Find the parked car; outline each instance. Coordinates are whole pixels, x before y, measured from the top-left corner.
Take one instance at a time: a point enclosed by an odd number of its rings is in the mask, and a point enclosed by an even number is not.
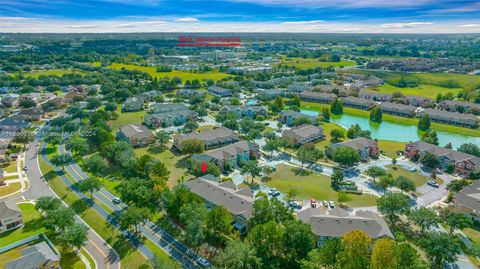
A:
[[[29,169],[28,166],[25,166],[24,169],[26,171]]]
[[[413,167],[408,170],[411,172],[416,172],[417,170],[417,168],[415,167]]]
[[[288,203],[289,206],[295,209],[300,209],[302,208],[302,204],[299,202],[298,201],[290,200]]]
[[[329,201],[328,203],[329,207],[333,209],[334,207],[335,209],[335,205],[333,201]]]
[[[322,201],[324,207],[327,207],[328,209],[328,202],[325,200]]]
[[[437,188],[439,187],[439,184],[434,180],[430,181],[427,183],[430,187],[431,186]]]
[[[275,197],[281,194],[280,193],[279,191],[278,191],[274,188],[270,189],[267,193],[269,195]]]
[[[319,165],[313,165],[309,168],[317,172],[323,172],[323,167]]]
[[[310,199],[310,203],[312,208],[316,208],[317,207],[317,203],[315,199]]]
[[[205,258],[201,257],[200,256],[197,260],[197,262],[202,268],[206,268],[210,266],[210,264]]]
[[[112,200],[113,203],[116,204],[120,204],[122,202],[120,198],[118,197],[114,197]]]

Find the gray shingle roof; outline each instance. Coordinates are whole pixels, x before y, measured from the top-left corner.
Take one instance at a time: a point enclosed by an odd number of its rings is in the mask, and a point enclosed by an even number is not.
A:
[[[13,203],[8,203],[4,201],[0,201],[0,219],[6,218],[12,216],[16,216],[21,213],[20,209]]]
[[[152,136],[152,132],[147,128],[146,127],[139,124],[127,124],[129,125],[125,125],[120,128],[120,132],[121,132],[127,137],[147,138]]]
[[[46,242],[40,242],[40,243],[25,249],[21,251],[22,257],[5,264],[5,269],[27,269],[42,268],[45,263],[53,261],[59,261],[59,258]]]
[[[203,141],[207,146],[214,143],[218,143],[222,142],[226,140],[238,140],[238,134],[233,131],[227,128],[223,127],[219,127],[211,130],[207,130],[199,132],[194,132],[186,134],[179,134],[173,139],[179,143],[182,141],[189,139],[198,139]]]
[[[308,124],[304,124],[299,126],[291,128],[290,130],[286,130],[282,133],[286,136],[293,137],[307,138],[309,137],[319,135],[317,134],[323,135],[323,129],[313,125]]]

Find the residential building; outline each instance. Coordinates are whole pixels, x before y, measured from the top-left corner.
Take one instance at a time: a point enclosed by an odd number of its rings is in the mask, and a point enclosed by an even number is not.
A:
[[[212,94],[213,95],[220,97],[228,97],[232,96],[232,93],[230,89],[223,88],[216,86],[212,86],[208,88],[208,92]]]
[[[161,128],[159,127],[165,128],[171,126],[179,126],[185,124],[189,120],[195,120],[198,114],[188,109],[184,109],[186,110],[182,110],[162,113],[148,114],[144,116],[144,122],[147,126],[151,126],[155,128]]]
[[[18,258],[5,264],[5,269],[60,269],[60,255],[58,251],[51,245],[44,241],[43,241],[30,247],[21,250],[21,257]]]
[[[405,98],[406,101],[409,105],[417,107],[429,108],[433,108],[435,105],[435,100],[431,98],[423,97],[420,96],[406,95]]]
[[[224,147],[208,151],[201,154],[196,154],[192,155],[192,159],[198,162],[209,162],[213,163],[222,170],[225,170],[227,167],[232,168],[238,167],[241,162],[244,161],[255,159],[259,157],[259,147],[254,143],[245,140],[241,140],[241,141],[228,145]]]
[[[222,206],[233,215],[234,219],[233,223],[233,227],[239,231],[240,235],[245,234],[248,230],[249,221],[253,216],[253,205],[256,200],[252,191],[249,187],[238,189],[236,185],[231,181],[228,181],[221,183],[220,179],[210,175],[206,175],[185,182],[184,185],[191,191],[205,200],[207,208],[212,208],[216,206]],[[257,199],[262,199],[261,197]]]
[[[348,96],[344,98],[341,98],[343,105],[346,106],[360,109],[364,110],[368,110],[372,108],[375,104],[375,102],[369,99],[361,98],[352,96]]]
[[[63,97],[66,103],[70,103],[76,101],[80,101],[84,100],[87,96],[87,94],[82,92],[70,92],[66,93],[64,97]]]
[[[472,114],[461,113],[455,112],[451,112],[444,110],[438,110],[429,108],[419,113],[419,117],[425,114],[429,115],[429,116],[432,121],[446,124],[462,126],[462,127],[475,128],[478,124],[478,117]]]
[[[42,109],[38,108],[31,108],[29,109],[21,110],[17,115],[21,116],[22,117],[26,120],[31,121],[40,121],[43,117],[45,114],[45,113]]]
[[[372,92],[362,92],[360,95],[361,98],[370,99],[374,101],[389,102],[392,100],[392,96],[391,94],[387,94]]]
[[[459,101],[450,100],[446,100],[441,102],[440,101],[439,108],[440,108],[444,110],[455,112],[466,113],[480,113],[480,104],[473,103],[469,102]]]
[[[288,92],[292,92],[299,93],[307,90],[312,87],[310,86],[305,83],[297,82],[291,83],[293,84],[288,85],[287,90]]]
[[[307,91],[302,91],[299,96],[302,101],[314,102],[319,103],[332,103],[333,100],[338,97],[335,94],[331,93],[326,93]]]
[[[220,109],[219,114],[226,114],[231,112],[236,114],[237,117],[241,118],[245,117],[254,118],[259,115],[264,116],[266,116],[268,112],[268,108],[265,106],[253,106],[231,105],[225,105]]]
[[[414,106],[395,103],[385,102],[380,103],[380,107],[383,113],[395,115],[403,117],[414,117],[416,108]]]
[[[129,143],[134,147],[142,147],[151,144],[154,140],[154,136],[152,132],[146,127],[139,124],[129,124],[127,125],[121,126],[119,130],[116,135],[118,140],[125,141]]]
[[[279,119],[278,120],[288,126],[292,126],[293,122],[297,119],[302,117],[307,118],[310,122],[311,123],[315,123],[316,121],[316,117],[314,116],[308,115],[298,112],[291,110],[285,110],[283,111],[282,111]]]
[[[314,142],[325,139],[325,134],[324,136],[323,128],[308,124],[304,124],[299,126],[291,128],[290,130],[286,130],[282,132],[282,137],[290,141],[294,145],[300,145],[306,143]]]
[[[144,102],[152,102],[156,99],[155,98],[161,95],[161,93],[160,91],[152,90],[151,91],[143,92],[138,94],[138,96],[142,97],[144,100]]]
[[[239,138],[237,133],[227,128],[223,127],[213,129],[198,132],[196,131],[186,134],[178,134],[174,136],[173,141],[173,146],[178,149],[182,151],[182,142],[186,140],[193,139],[197,139],[203,141],[206,150],[227,145],[239,141]]]
[[[171,112],[188,110],[188,107],[183,103],[156,103],[158,104],[153,104],[150,109],[151,112],[154,113],[164,113]]]
[[[471,217],[476,221],[480,221],[480,180],[474,180],[472,184],[468,186],[466,186],[460,191],[456,193],[453,198],[453,206],[452,210],[463,213]]]
[[[129,112],[134,111],[138,111],[143,109],[144,105],[144,98],[141,96],[135,96],[127,98],[122,107],[122,111]]]
[[[17,94],[7,94],[3,96],[2,97],[2,104],[7,107],[17,107],[19,104],[19,95]]]
[[[386,237],[393,238],[393,235],[383,217],[372,211],[368,210],[360,210],[350,214],[347,210],[340,208],[329,210],[323,207],[318,207],[316,208],[308,208],[297,213],[298,218],[303,222],[310,225],[312,231],[317,238],[317,246],[321,246],[325,240],[333,238],[338,238],[347,233],[355,230],[359,230],[367,233],[370,238],[375,239]]]
[[[23,218],[22,213],[18,207],[14,202],[8,201],[0,201],[0,233],[2,233],[19,227],[23,225]]]
[[[179,96],[186,97],[197,96],[201,96],[205,94],[206,93],[199,90],[193,89],[188,89],[185,88],[177,90],[176,95]]]
[[[362,161],[367,161],[371,158],[378,158],[379,152],[380,152],[377,141],[367,138],[363,137],[359,137],[354,139],[343,142],[337,143],[331,143],[327,146],[326,151],[327,156],[332,157],[334,152],[336,148],[344,146],[352,148],[358,152]]]
[[[447,170],[452,164],[454,167],[454,172],[462,176],[467,176],[472,173],[480,173],[480,157],[449,149],[421,141],[415,141],[417,142],[410,143],[405,146],[405,154],[408,158],[418,160],[424,153],[429,152],[437,156],[440,162],[440,165],[443,170]]]
[[[286,94],[286,90],[284,89],[255,89],[257,90],[253,90],[257,93],[257,98],[258,98],[265,101],[272,100],[279,96],[284,97]]]

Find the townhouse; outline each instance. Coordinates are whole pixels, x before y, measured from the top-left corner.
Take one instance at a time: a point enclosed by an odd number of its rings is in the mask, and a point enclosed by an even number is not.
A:
[[[478,117],[472,114],[468,114],[455,112],[451,112],[444,110],[438,110],[429,108],[419,113],[419,117],[425,114],[429,115],[429,116],[432,121],[451,125],[455,125],[470,128],[475,128],[478,124]]]
[[[208,88],[208,92],[215,96],[222,97],[228,97],[232,96],[232,93],[230,89],[223,88],[216,86],[212,86]]]
[[[286,93],[285,89],[257,89],[253,91],[257,93],[257,98],[258,98],[265,101],[272,100],[279,96],[283,97],[287,94]]]
[[[253,216],[253,206],[256,199],[263,199],[263,197],[256,198],[249,187],[238,189],[236,185],[231,181],[228,181],[221,183],[220,179],[210,175],[205,175],[185,182],[184,185],[192,192],[204,199],[207,208],[213,208],[217,206],[222,206],[233,215],[233,227],[242,235],[248,231],[249,225],[249,221]]]
[[[231,144],[240,140],[237,133],[227,128],[223,127],[219,127],[211,130],[200,131],[200,132],[196,131],[186,134],[178,134],[174,136],[173,141],[173,147],[181,151],[182,149],[182,143],[187,140],[194,139],[201,140],[204,144],[206,150]]]
[[[325,134],[324,136],[323,128],[308,124],[304,124],[299,126],[291,128],[292,129],[283,131],[282,136],[284,138],[291,142],[294,145],[299,145],[307,143],[314,142],[325,139]]]
[[[244,140],[242,140],[232,144],[216,149],[212,150],[199,154],[193,154],[191,159],[199,163],[205,162],[209,162],[214,164],[222,170],[224,170],[227,168],[232,168],[237,167],[244,161],[255,159],[259,158],[259,148],[257,144]]]
[[[302,91],[299,96],[302,101],[314,102],[319,103],[327,103],[329,104],[338,97],[335,94],[331,93],[326,93],[307,91]]]
[[[375,102],[369,99],[361,98],[352,96],[348,96],[344,98],[341,98],[343,105],[346,106],[360,109],[365,110],[370,110],[375,104]]]
[[[310,122],[311,123],[315,123],[316,121],[316,117],[314,116],[304,114],[296,111],[290,110],[285,110],[283,111],[282,111],[280,116],[278,120],[288,126],[292,126],[292,125],[296,119],[301,118],[307,118]]]
[[[450,100],[446,100],[439,103],[439,108],[445,110],[454,112],[467,113],[480,113],[480,104],[473,103],[469,102],[459,101]]]
[[[189,120],[196,120],[197,113],[188,109],[184,109],[186,110],[182,110],[160,113],[148,114],[144,116],[144,123],[148,126],[156,128],[165,128],[171,126],[179,126],[185,124]]]
[[[372,92],[362,92],[360,95],[361,98],[369,99],[375,101],[384,102],[388,102],[392,101],[392,97],[393,98],[391,94],[387,94]]]
[[[431,98],[423,97],[419,96],[407,95],[405,97],[406,103],[412,106],[426,108],[433,108],[435,105],[435,100]]]
[[[188,110],[188,107],[183,103],[155,103],[157,104],[153,104],[150,108],[150,112],[153,113],[165,113],[179,111]]]
[[[258,116],[258,115],[265,116],[266,116],[268,112],[268,108],[265,106],[252,106],[230,105],[225,105],[220,109],[219,113],[222,114],[226,114],[231,112],[235,114],[238,118],[248,117],[250,118],[254,118]]]
[[[124,141],[131,144],[134,147],[142,147],[151,144],[154,140],[154,136],[152,132],[146,127],[139,124],[129,124],[127,125],[121,126],[119,130],[116,135],[117,140]]]
[[[380,107],[383,113],[399,116],[404,117],[413,117],[416,115],[415,112],[416,108],[414,106],[395,103],[385,102],[380,103]]]
[[[467,176],[473,173],[480,173],[480,157],[479,157],[461,152],[431,144],[421,141],[415,141],[417,142],[410,143],[405,146],[405,156],[411,159],[418,160],[424,153],[429,152],[437,156],[440,162],[441,169],[447,170],[450,165],[454,165],[455,169],[454,172],[462,176]]]
[[[378,158],[379,152],[380,152],[377,141],[367,138],[363,137],[359,137],[354,139],[343,142],[337,143],[331,143],[327,146],[325,151],[327,156],[332,157],[335,150],[339,147],[348,147],[356,150],[359,154],[362,161],[367,161],[371,158]]]
[[[480,180],[476,180],[470,185],[465,187],[460,191],[454,194],[453,201],[453,207],[451,207],[452,210],[463,213],[475,220],[480,221]]]
[[[23,226],[23,218],[22,213],[18,207],[14,202],[8,201],[0,201],[0,233],[2,233],[19,227]]]

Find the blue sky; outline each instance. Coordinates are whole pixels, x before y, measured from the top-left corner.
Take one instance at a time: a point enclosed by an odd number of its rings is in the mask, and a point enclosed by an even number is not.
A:
[[[86,0],[0,0],[0,32],[124,32],[187,31],[198,32],[203,31],[226,32],[382,32],[390,33],[443,32],[480,32],[480,1],[464,0],[327,0],[246,0],[201,1],[197,0]]]

